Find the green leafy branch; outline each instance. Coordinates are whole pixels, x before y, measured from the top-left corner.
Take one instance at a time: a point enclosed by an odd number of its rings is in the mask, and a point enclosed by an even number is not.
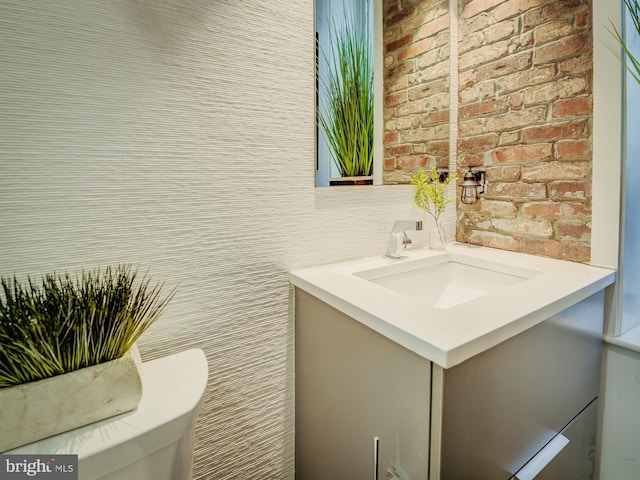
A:
[[[456,181],[458,177],[456,173],[451,174],[441,183],[440,176],[436,168],[432,167],[429,175],[422,169],[413,174],[411,178],[411,183],[417,186],[414,201],[417,206],[425,211],[433,217],[439,229],[439,217],[445,210],[448,204],[452,203],[454,199],[447,199],[447,190],[450,184]]]

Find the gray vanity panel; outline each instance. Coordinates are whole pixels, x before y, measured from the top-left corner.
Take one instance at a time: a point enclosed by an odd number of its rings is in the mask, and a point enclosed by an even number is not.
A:
[[[464,480],[509,479],[516,472],[598,395],[603,313],[604,292],[600,292],[511,339],[453,368],[444,370],[444,384],[441,479]]]
[[[374,479],[373,454],[373,437],[379,436],[379,479],[385,479],[388,466],[397,466],[403,479],[426,479],[428,474],[430,373],[431,363],[303,291],[296,288],[296,430],[296,479],[311,480],[346,479]]]

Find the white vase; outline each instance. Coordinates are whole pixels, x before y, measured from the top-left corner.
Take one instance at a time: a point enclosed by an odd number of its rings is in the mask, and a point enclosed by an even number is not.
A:
[[[142,385],[139,370],[141,362],[139,353],[135,345],[127,353],[118,359],[37,381],[0,389],[0,453],[13,448],[135,409],[140,401],[142,394]]]

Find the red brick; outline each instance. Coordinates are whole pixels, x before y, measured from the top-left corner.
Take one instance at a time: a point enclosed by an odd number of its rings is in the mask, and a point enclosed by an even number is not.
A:
[[[541,2],[546,4],[539,8],[532,9],[524,14],[522,22],[523,28],[528,29],[534,28],[535,26],[544,24],[569,15],[575,16],[581,12],[585,12],[589,11],[591,4],[583,0],[555,0],[550,2]]]
[[[399,12],[399,0],[385,0],[384,4],[382,5],[384,6],[385,18],[387,18],[391,17]]]
[[[458,160],[457,165],[462,168],[467,167],[462,172],[462,176],[466,172],[467,168],[474,167],[483,166],[484,162],[484,154],[463,154],[458,155]]]
[[[494,99],[490,99],[460,106],[458,112],[460,118],[467,118],[490,114],[497,112],[506,111],[508,106],[508,102],[503,100],[501,101]]]
[[[505,57],[508,53],[509,42],[506,40],[489,45],[485,45],[479,48],[473,50],[460,56],[459,61],[459,67],[460,71],[463,71],[481,64],[499,59]]]
[[[585,263],[590,261],[591,257],[591,248],[589,244],[580,242],[560,242],[561,253],[560,254],[560,258],[566,260]]]
[[[561,140],[556,143],[556,158],[559,160],[591,160],[590,149],[590,142],[587,140]]]
[[[590,84],[586,77],[572,77],[558,80],[558,81],[533,87],[524,91],[524,102],[528,105],[542,103],[547,104],[557,99],[573,97],[577,95],[582,95],[589,92]]]
[[[523,129],[522,134],[522,139],[523,143],[538,143],[544,141],[548,142],[552,141],[583,136],[586,128],[585,122],[571,122],[573,123],[551,124],[531,127]]]
[[[547,106],[536,106],[534,107],[525,109],[520,111],[512,112],[502,115],[498,115],[494,117],[488,117],[484,122],[485,131],[496,131],[494,132],[511,131],[516,129],[546,122],[547,110]]]
[[[550,160],[552,157],[552,144],[544,143],[545,144],[522,145],[507,146],[499,148],[492,154],[493,162],[498,163],[518,163],[537,162]]]
[[[527,238],[522,239],[522,251],[525,253],[541,255],[549,257],[559,258],[561,254],[561,249],[558,241],[550,240]]]
[[[407,93],[406,91],[404,92],[400,92],[392,94],[389,94],[385,95],[385,106],[393,106],[407,101]]]
[[[399,63],[391,67],[386,69],[384,73],[385,73],[385,78],[388,79],[394,78],[412,73],[415,71],[413,62],[411,60],[406,62]]]
[[[386,157],[384,159],[384,169],[386,170],[396,168],[397,165],[396,160],[395,158],[391,157],[392,158]]]
[[[558,239],[582,241],[589,242],[591,237],[591,227],[587,224],[580,222],[581,223],[573,222],[556,222],[556,238]]]
[[[518,165],[509,165],[505,166],[491,166],[486,168],[486,178],[488,182],[514,182],[520,180],[521,176],[521,167]]]
[[[521,207],[520,211],[521,215],[532,217],[541,217],[551,219],[557,219],[580,220],[588,221],[591,215],[591,211],[589,207],[583,204],[563,201],[558,202],[550,201],[543,201],[541,202],[534,202],[524,203]]]
[[[434,112],[430,112],[428,115],[421,117],[421,120],[426,118],[426,121],[424,122],[421,121],[421,125],[430,125],[444,123],[448,123],[450,118],[449,109],[447,108]]]
[[[520,242],[514,237],[493,232],[483,231],[471,231],[466,240],[469,243],[489,247],[512,251],[518,251],[520,248]]]
[[[481,196],[480,199],[480,212],[486,215],[490,215],[496,217],[514,217],[517,213],[517,208],[512,201],[503,201],[489,200]]]
[[[549,220],[541,218],[528,218],[519,217],[515,218],[493,218],[491,223],[496,230],[504,233],[522,236],[532,236],[550,238],[553,234],[553,229],[552,224]]]
[[[526,51],[519,53],[515,53],[485,65],[481,65],[473,71],[475,81],[480,82],[486,80],[493,79],[518,72],[525,71],[531,67],[532,63],[532,51]]]
[[[552,116],[555,118],[560,118],[585,115],[588,115],[592,113],[592,108],[591,97],[587,96],[583,96],[575,98],[563,99],[554,102],[552,109]]]
[[[397,143],[399,138],[398,137],[398,133],[396,132],[385,132],[384,135],[384,140],[383,140],[385,145],[390,144]]]
[[[390,27],[398,24],[414,16],[416,10],[412,7],[405,10],[397,9],[393,14],[385,16],[385,26]]]
[[[448,139],[446,140],[441,140],[431,141],[427,142],[426,149],[429,154],[434,155],[449,155],[449,143]]]
[[[552,198],[581,199],[586,199],[590,197],[590,182],[582,181],[558,181],[550,183],[550,194]]]
[[[491,43],[508,38],[514,35],[518,32],[519,25],[517,19],[511,19],[506,21],[491,23],[486,27],[481,30],[486,43]]]
[[[593,64],[591,51],[590,51],[576,57],[570,57],[557,64],[557,66],[559,73],[566,76],[577,75],[587,73],[591,74],[593,68]]]
[[[403,61],[418,56],[427,52],[432,46],[432,39],[426,38],[412,44],[407,48],[398,52],[398,60]]]
[[[544,125],[540,126],[536,126],[523,129],[522,134],[522,139],[523,143],[538,143],[542,141],[554,141],[563,138],[564,129],[562,125]]]
[[[443,16],[428,22],[419,29],[416,37],[420,39],[433,36],[443,31],[448,29],[450,24],[449,15],[443,15]]]
[[[544,2],[541,0],[508,0],[502,2],[500,6],[494,11],[494,17],[497,21],[514,16],[537,6]]]
[[[556,219],[561,217],[561,203],[557,202],[532,202],[524,204],[521,208],[521,214],[530,217],[541,217],[549,219]]]
[[[448,85],[448,80],[443,78],[438,80],[417,85],[409,89],[409,94],[408,99],[412,101],[420,99],[427,97],[434,96],[438,99],[442,94],[442,92],[447,91]]]
[[[412,43],[413,39],[413,34],[407,34],[390,42],[385,45],[385,54],[391,53],[403,48]]]
[[[424,128],[420,129],[409,129],[401,131],[401,140],[406,143],[421,142],[436,140],[436,133],[435,129],[431,128]]]
[[[501,94],[508,92],[521,92],[522,90],[530,88],[535,85],[547,84],[554,81],[556,74],[555,65],[545,65],[532,68],[526,71],[518,72],[498,78],[496,82],[496,87]]]
[[[522,178],[524,181],[537,182],[550,182],[556,180],[582,180],[587,178],[591,171],[591,162],[563,161],[565,162],[555,161],[550,162],[527,164],[522,167]]]
[[[587,243],[565,241],[524,238],[522,241],[522,251],[525,253],[537,254],[571,261],[584,263],[590,261],[590,247]]]
[[[537,199],[542,199],[546,198],[546,184],[542,183],[531,183],[515,182],[513,183],[488,183],[486,193],[487,197],[518,200]]]
[[[412,145],[408,144],[403,144],[405,145],[401,145],[389,146],[385,147],[385,157],[392,157],[405,155],[412,155],[413,151]]]
[[[568,219],[591,219],[591,208],[585,204],[577,203],[571,203],[564,201],[561,206],[561,214],[563,218]]]
[[[543,25],[534,29],[535,44],[540,44],[570,35],[574,30],[572,24],[565,19],[560,19]]]
[[[590,259],[590,247],[587,243],[579,242],[569,242],[554,240],[548,240],[528,238],[522,239],[522,251],[525,253],[536,254],[577,262],[588,262]]]
[[[566,37],[561,40],[538,47],[534,50],[534,63],[536,65],[545,63],[556,62],[566,57],[590,50],[591,44],[591,39],[589,33],[582,33],[570,37]]]
[[[436,156],[435,159],[435,164],[436,168],[449,168],[449,160],[450,160],[448,155],[444,156]]]
[[[520,137],[521,135],[519,131],[513,131],[511,132],[502,132],[500,135],[499,145],[510,145],[520,143]]]
[[[492,148],[498,145],[499,136],[494,133],[483,135],[468,137],[458,140],[458,148],[459,152],[467,152],[471,151],[484,150]]]
[[[575,22],[577,27],[585,27],[590,26],[591,22],[590,21],[590,16],[588,12],[581,12],[577,14],[575,18]]]
[[[399,168],[408,169],[425,168],[429,163],[429,157],[422,155],[410,155],[397,158],[397,164]]]
[[[466,4],[463,9],[462,14],[463,17],[468,18],[472,17],[482,12],[487,11],[501,4],[505,0],[472,0]]]

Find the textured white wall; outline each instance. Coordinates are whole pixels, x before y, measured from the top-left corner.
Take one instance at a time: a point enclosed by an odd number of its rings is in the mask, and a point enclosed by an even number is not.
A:
[[[160,0],[69,0],[54,2],[0,0],[0,275],[30,275],[126,262],[150,268],[150,275],[180,289],[164,315],[139,343],[145,360],[193,347],[203,348],[209,360],[210,381],[196,436],[195,477],[215,479],[272,479],[293,477],[293,323],[287,270],[383,252],[393,219],[419,217],[411,202],[411,187],[355,187],[314,189],[313,36],[313,0]],[[451,229],[455,219],[451,210],[446,221]]]

